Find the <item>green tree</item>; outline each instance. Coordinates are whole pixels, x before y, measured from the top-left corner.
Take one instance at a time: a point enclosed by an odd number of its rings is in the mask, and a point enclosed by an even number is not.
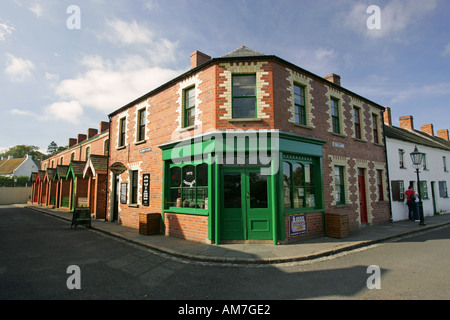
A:
[[[12,147],[6,151],[0,154],[0,156],[12,156],[15,158],[25,158],[27,154],[31,156],[33,160],[38,161],[43,157],[45,156],[44,154],[39,151],[39,147],[35,146],[27,145],[17,145],[13,147]]]
[[[58,152],[58,148],[57,144],[53,141],[49,144],[47,151],[47,155],[51,156],[57,153]]]

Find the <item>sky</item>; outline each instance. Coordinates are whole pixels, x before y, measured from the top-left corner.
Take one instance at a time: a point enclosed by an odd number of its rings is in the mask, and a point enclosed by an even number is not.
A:
[[[1,0],[0,5],[0,151],[21,144],[38,146],[44,154],[52,140],[59,146],[67,146],[69,138],[76,138],[79,133],[86,134],[88,128],[99,128],[100,121],[108,121],[109,114],[190,69],[190,53],[198,50],[214,57],[220,57],[243,45],[266,54],[279,57],[320,76],[336,73],[341,76],[342,86],[381,105],[391,107],[394,126],[399,124],[398,117],[412,114],[416,130],[422,125],[432,123],[435,130],[450,129],[450,10],[450,0],[338,0],[89,0]]]

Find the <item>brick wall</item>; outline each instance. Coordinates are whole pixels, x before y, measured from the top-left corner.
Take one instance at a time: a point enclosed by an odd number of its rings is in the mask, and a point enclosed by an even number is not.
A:
[[[165,235],[170,236],[176,237],[198,242],[209,243],[208,238],[208,216],[201,216],[181,214],[167,213],[166,211],[165,218]]]

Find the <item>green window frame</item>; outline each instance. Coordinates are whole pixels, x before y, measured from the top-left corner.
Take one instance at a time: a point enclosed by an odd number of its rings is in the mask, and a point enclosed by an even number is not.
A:
[[[126,118],[121,118],[119,124],[119,142],[118,146],[121,147],[125,146],[125,142],[126,128]]]
[[[137,141],[143,141],[145,140],[145,136],[146,118],[146,110],[145,108],[138,111],[138,126],[137,131],[138,129],[137,136]]]
[[[284,201],[284,206],[285,210],[303,208],[307,208],[314,209],[319,205],[316,183],[318,183],[315,178],[314,173],[314,165],[310,162],[288,161],[283,161],[283,179]]]
[[[237,75],[232,75],[232,118],[256,118],[257,116],[256,86],[256,74],[241,74]]]
[[[422,200],[427,199],[429,199],[428,188],[427,181],[420,181],[419,188],[419,195]]]
[[[207,209],[208,193],[208,164],[204,163],[199,164],[170,165],[169,170],[168,185],[169,183],[169,191],[166,196],[166,208],[179,208],[202,209]]]
[[[191,87],[189,88],[184,90],[184,103],[184,127],[189,127],[194,125],[195,123],[195,87]]]
[[[360,108],[356,107],[353,108],[354,118],[354,122],[355,138],[357,139],[361,139],[361,121],[360,112]]]
[[[378,144],[379,142],[378,122],[378,115],[374,114],[372,114],[372,118],[373,132],[374,143]]]
[[[447,185],[446,181],[439,181],[439,193],[441,198],[448,198],[448,194]]]
[[[294,85],[294,96],[295,118],[295,123],[303,125],[306,125],[306,106],[305,91],[305,87],[301,85],[295,84]]]
[[[335,191],[334,189],[335,197],[336,205],[345,204],[345,196],[344,171],[344,167],[342,166],[335,166],[334,169]]]
[[[132,170],[134,171],[130,171],[130,186],[131,184],[130,191],[130,204],[137,204],[138,192],[138,170]]]
[[[330,101],[331,107],[332,127],[332,132],[335,133],[339,134],[341,133],[340,124],[339,104],[339,100],[335,98],[331,98]]]

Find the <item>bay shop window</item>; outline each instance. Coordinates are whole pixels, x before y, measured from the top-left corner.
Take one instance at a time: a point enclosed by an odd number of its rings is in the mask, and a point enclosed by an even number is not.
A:
[[[208,166],[205,162],[201,164],[171,165],[169,171],[169,194],[168,194],[166,206],[172,208],[208,209]]]

